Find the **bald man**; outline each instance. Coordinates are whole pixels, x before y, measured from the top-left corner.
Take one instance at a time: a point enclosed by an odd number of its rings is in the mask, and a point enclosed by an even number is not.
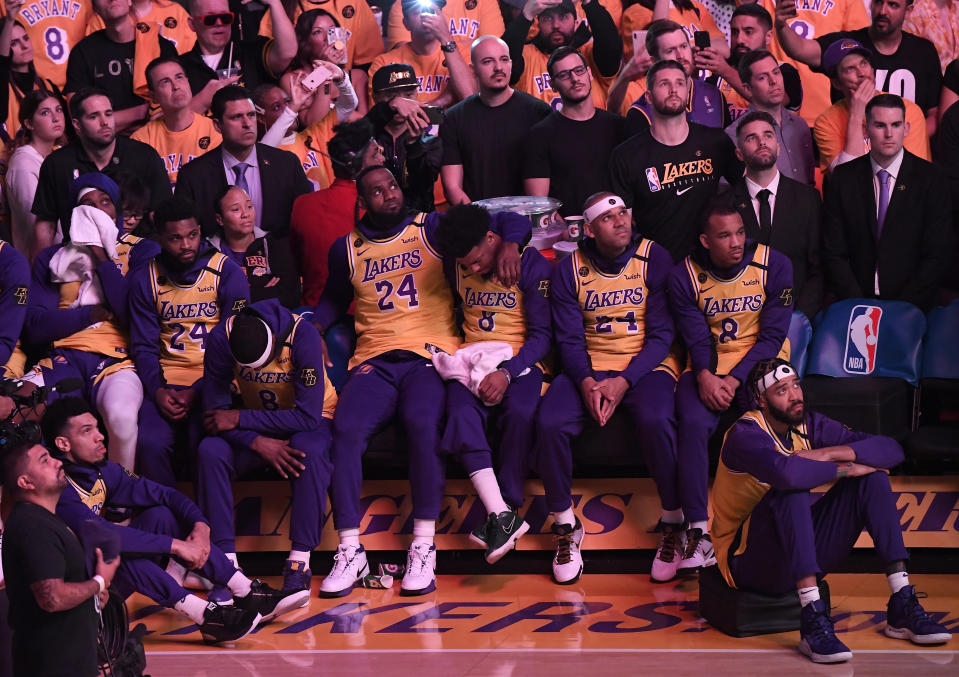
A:
[[[578,579],[584,565],[580,553],[584,532],[581,521],[573,514],[571,498],[572,464],[571,444],[591,419],[603,427],[622,404],[633,425],[638,446],[657,485],[662,507],[663,536],[650,572],[655,581],[668,581],[676,576],[682,549],[682,515],[678,492],[674,396],[678,364],[667,365],[675,331],[666,302],[666,281],[673,262],[664,247],[632,233],[631,214],[621,197],[605,191],[589,197],[584,204],[586,238],[577,251],[556,265],[551,284],[551,309],[558,354],[566,372],[555,377],[536,415],[535,453],[553,522],[552,530],[558,543],[553,563],[553,578],[556,583],[569,584]]]
[[[531,127],[549,114],[551,109],[547,104],[525,93],[516,91],[509,86],[512,69],[512,63],[507,45],[495,36],[484,36],[473,42],[471,49],[471,67],[478,81],[479,92],[465,99],[449,109],[439,132],[444,145],[441,175],[445,193],[450,204],[463,204],[484,198],[522,194],[523,143]]]

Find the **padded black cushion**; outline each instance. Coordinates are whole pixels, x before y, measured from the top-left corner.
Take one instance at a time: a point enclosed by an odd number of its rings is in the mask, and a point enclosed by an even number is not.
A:
[[[887,435],[902,442],[911,431],[915,389],[905,381],[896,378],[874,377],[837,378],[815,375],[808,375],[803,381],[804,398],[809,408],[842,422],[851,429],[868,433]]]
[[[959,461],[959,426],[930,425],[922,426],[908,436],[904,445],[909,458],[919,461],[935,461],[944,460]]]

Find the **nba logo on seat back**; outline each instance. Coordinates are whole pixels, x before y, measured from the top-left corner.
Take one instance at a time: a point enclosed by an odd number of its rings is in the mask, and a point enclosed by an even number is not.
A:
[[[661,190],[661,185],[657,170],[655,167],[650,167],[645,170],[650,191],[653,192],[657,192]]]
[[[856,305],[851,312],[847,332],[845,352],[843,367],[847,373],[863,375],[871,373],[875,370],[880,322],[882,315],[882,309],[876,306],[862,305]]]

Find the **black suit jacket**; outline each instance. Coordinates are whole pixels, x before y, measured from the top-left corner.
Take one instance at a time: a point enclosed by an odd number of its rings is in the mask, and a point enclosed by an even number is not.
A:
[[[289,220],[294,200],[301,195],[312,191],[312,185],[306,177],[299,160],[294,153],[257,143],[256,149],[261,185],[262,205],[261,226],[263,230],[285,236],[289,230]],[[208,237],[219,231],[215,216],[215,199],[228,185],[223,166],[222,145],[196,158],[182,167],[177,178],[176,194],[189,199],[195,203],[204,236]]]
[[[784,254],[791,260],[793,268],[793,293],[796,310],[800,310],[811,320],[821,307],[823,294],[823,276],[820,263],[821,221],[821,202],[818,191],[812,187],[780,175],[772,220],[772,227],[764,232],[760,230],[758,221],[744,178],[733,187],[734,202],[743,220],[746,237],[768,245]]]
[[[877,237],[877,208],[869,154],[836,167],[826,187],[824,204],[823,255],[828,287],[840,299],[857,297],[904,300],[926,310],[934,305],[938,289],[950,264],[953,240],[952,205],[948,186],[940,171],[931,164],[906,151],[889,203],[881,236]],[[874,276],[878,266],[879,294],[875,294]]]

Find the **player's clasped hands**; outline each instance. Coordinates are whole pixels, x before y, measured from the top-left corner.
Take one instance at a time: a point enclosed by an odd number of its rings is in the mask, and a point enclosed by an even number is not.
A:
[[[214,410],[206,411],[204,415],[204,428],[210,434],[215,435],[225,431],[232,430],[238,427],[240,416],[240,411],[236,409],[220,409]]]
[[[251,445],[252,449],[261,455],[285,480],[291,477],[298,477],[305,467],[298,459],[305,458],[305,453],[290,446],[290,442],[262,436],[258,436]]]

